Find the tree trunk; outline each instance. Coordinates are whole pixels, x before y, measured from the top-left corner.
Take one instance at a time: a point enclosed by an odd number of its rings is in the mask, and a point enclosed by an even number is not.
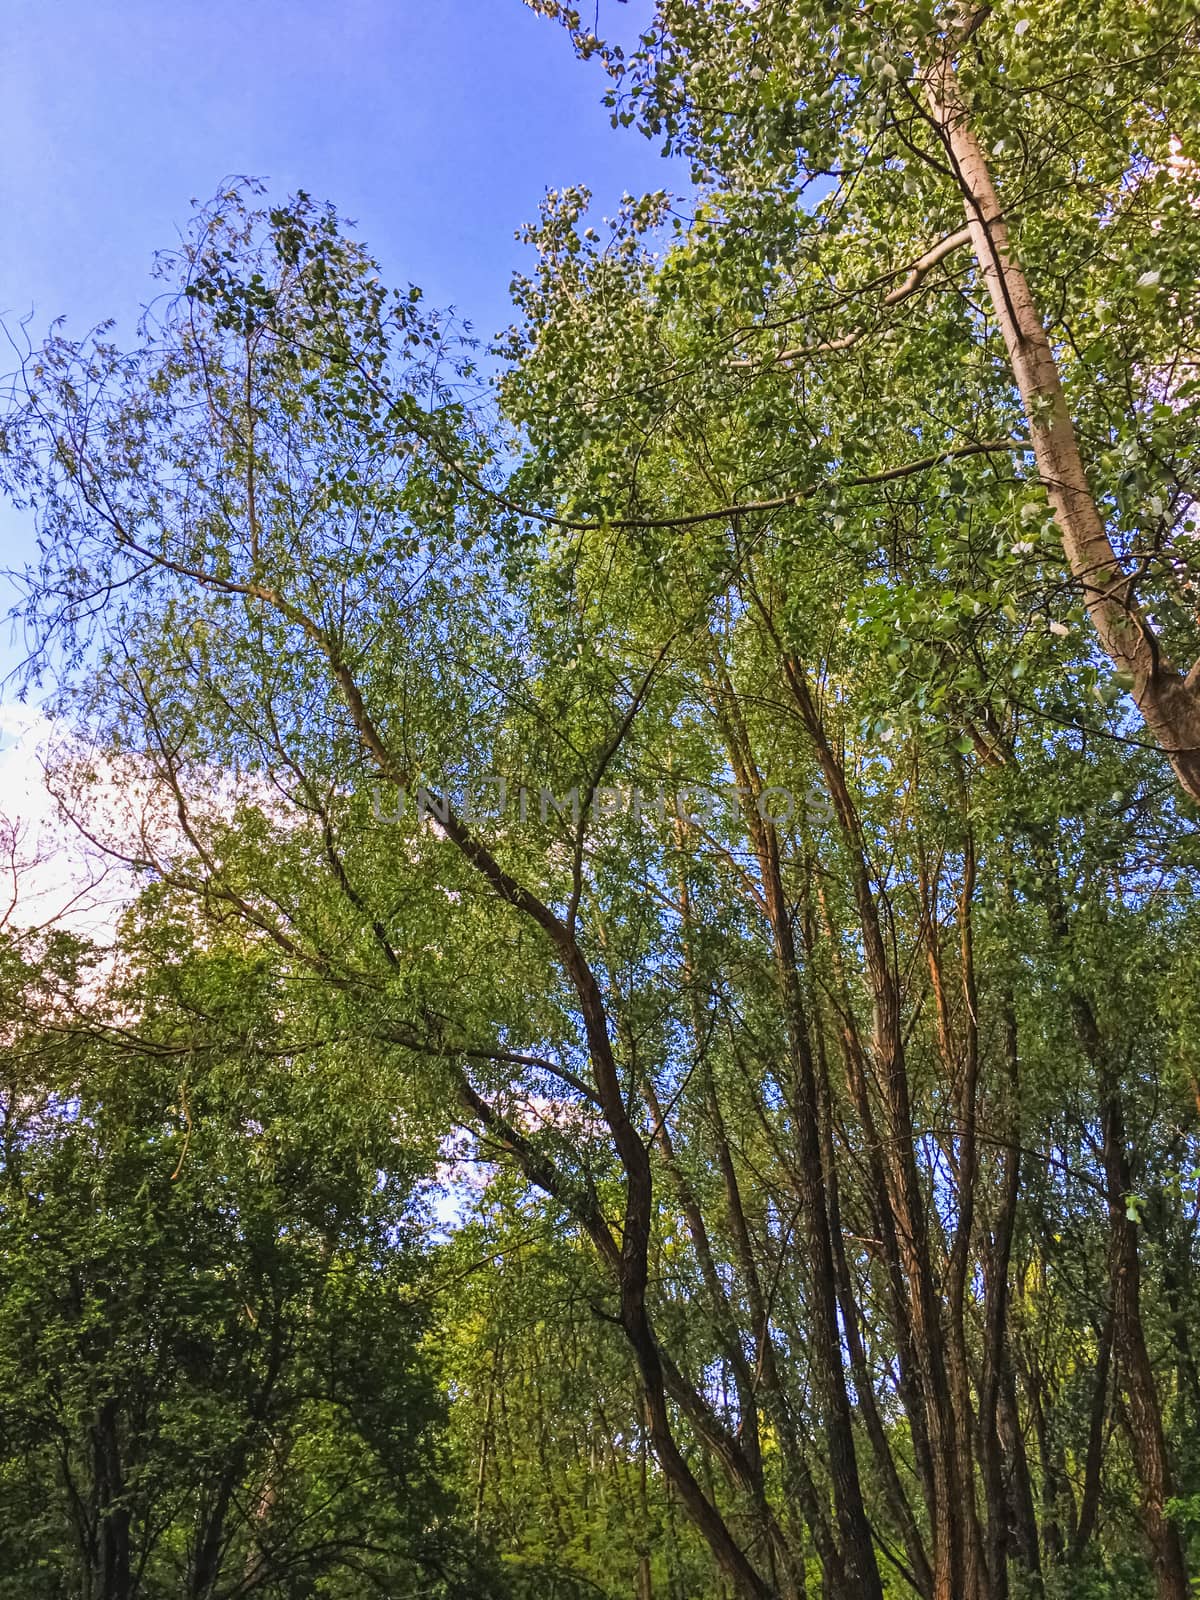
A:
[[[1009,1270],[1020,1185],[1021,1161],[1019,1142],[1019,1063],[1016,1013],[1010,993],[1003,998],[1004,1050],[1008,1078],[1009,1102],[1007,1113],[1008,1141],[1003,1152],[998,1208],[984,1261],[985,1323],[979,1418],[982,1470],[987,1509],[988,1571],[993,1600],[1004,1600],[1008,1593],[1007,1563],[1010,1553],[1024,1570],[1024,1585],[1032,1595],[1041,1593],[1042,1578],[1033,1507],[1022,1444],[1020,1462],[1009,1459],[1011,1490],[1005,1487],[1005,1453],[1001,1440],[1001,1400],[1008,1360]]]
[[[808,1021],[798,975],[796,950],[775,831],[751,806],[746,812],[774,944],[775,968],[788,1044],[793,1131],[796,1147],[796,1178],[804,1240],[809,1263],[811,1366],[824,1417],[828,1468],[833,1491],[834,1510],[848,1590],[858,1600],[883,1600],[882,1584],[862,1494],[842,1352],[833,1255],[821,1148],[819,1096]],[[724,705],[718,702],[718,716],[739,786],[752,794],[761,788],[743,730],[730,722],[734,702],[726,679]]]
[[[1027,415],[1035,461],[1055,514],[1067,560],[1103,649],[1117,668],[1132,675],[1132,695],[1144,721],[1168,757],[1181,787],[1193,800],[1200,801],[1200,662],[1185,676],[1161,655],[1153,630],[1136,603],[1134,582],[1119,563],[1089,484],[1053,351],[1036,307],[1030,284],[1015,254],[984,152],[973,126],[949,52],[926,76],[926,93],[931,113],[962,191],[967,225]]]
[[[1072,1557],[1078,1559],[1084,1552],[1094,1532],[1100,1500],[1101,1472],[1108,1405],[1109,1376],[1113,1338],[1113,1319],[1111,1308],[1105,1318],[1099,1341],[1096,1372],[1089,1426],[1089,1433],[1078,1520],[1071,1548]]]
[[[118,1404],[111,1398],[99,1408],[92,1430],[93,1454],[97,1509],[97,1600],[127,1600],[131,1593],[130,1513],[123,1502],[124,1480],[118,1429]]]
[[[842,765],[832,747],[800,662],[784,651],[782,661],[786,679],[808,732],[840,826],[849,861],[873,1008],[872,1050],[886,1117],[884,1168],[908,1294],[909,1318],[923,1392],[934,1485],[932,1526],[933,1600],[982,1600],[986,1588],[974,1495],[974,1476],[969,1444],[956,1419],[938,1294],[930,1251],[928,1223],[918,1169],[905,1054],[899,990],[889,962],[887,943],[870,875],[860,821]]]
[[[1140,1310],[1140,1264],[1137,1243],[1137,1226],[1126,1212],[1130,1183],[1122,1100],[1115,1084],[1109,1084],[1102,1113],[1103,1155],[1109,1208],[1114,1345],[1128,1400],[1131,1441],[1142,1495],[1142,1521],[1160,1600],[1188,1600],[1189,1586],[1179,1529],[1164,1509],[1173,1489],[1160,1406]]]

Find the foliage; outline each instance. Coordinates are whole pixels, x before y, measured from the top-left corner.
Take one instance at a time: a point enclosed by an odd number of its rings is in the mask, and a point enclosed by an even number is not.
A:
[[[185,927],[154,921],[124,947],[134,971],[72,1023],[61,1009],[83,996],[62,984],[60,953],[4,946],[13,1037],[5,1076],[0,1298],[3,1592],[15,1596],[480,1594],[487,1581],[454,1526],[452,1501],[440,1479],[443,1400],[427,1343],[429,1266],[418,1251],[414,1150],[397,1137],[393,1119],[359,1095],[344,1066],[333,1074],[317,1049],[289,1042],[287,1006],[258,961],[229,948],[187,949]],[[53,985],[58,1015],[38,1017],[16,991],[15,975]]]
[[[361,1528],[381,1587],[417,1573],[520,1593],[1005,1600],[1034,1595],[1186,1598],[1200,1460],[1197,1273],[1196,831],[1195,167],[1173,140],[1200,105],[1193,7],[944,9],[662,1],[642,38],[621,46],[563,6],[542,4],[609,73],[611,110],[691,159],[694,193],[629,199],[601,237],[580,190],[548,197],[490,408],[468,343],[410,287],[392,291],[337,214],[303,196],[263,208],[252,185],[219,195],[161,269],[174,287],[131,352],[56,335],[25,363],[5,432],[4,477],[42,529],[28,613],[60,675],[58,706],[93,742],[57,776],[71,807],[146,879],[103,1028],[48,1030],[76,958],[50,948],[14,988],[21,1108],[63,1101],[14,1153],[20,1171],[12,1329],[42,1307],[10,1374],[15,1417],[41,1415],[50,1363],[75,1407],[68,1466],[112,1392],[140,1406],[127,1494],[162,1561],[195,1544],[197,1436],[207,1474],[282,1474],[264,1515],[290,1528],[279,1549]],[[413,1185],[446,1176],[430,1312],[417,1310]],[[439,1466],[429,1344],[440,1346],[449,1401],[445,1467]],[[261,1421],[262,1345],[278,1322],[288,1346]],[[29,1208],[63,1219],[60,1255],[31,1249]],[[58,1287],[73,1269],[110,1302],[88,1319]],[[240,1492],[239,1573],[263,1502]],[[114,785],[141,804],[133,821],[104,816]]]

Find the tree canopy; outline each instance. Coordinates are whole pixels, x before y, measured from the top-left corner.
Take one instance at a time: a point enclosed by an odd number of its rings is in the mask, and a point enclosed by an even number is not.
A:
[[[1196,511],[1198,11],[1191,4],[960,7],[661,0],[641,37],[539,0],[607,78],[609,110],[691,161],[690,193],[631,198],[603,225],[578,189],[548,195],[507,335],[487,353],[410,285],[393,286],[333,207],[237,183],[198,211],[135,344],[53,335],[23,361],[4,426],[0,477],[39,522],[26,616],[60,716],[83,736],[55,777],[72,812],[144,885],[108,951],[13,931],[6,946],[2,1475],[20,1592],[51,1596],[473,1594],[948,1600],[1187,1598],[1200,1551],[1200,1374],[1196,1353],[1200,1140],[1200,653]]]

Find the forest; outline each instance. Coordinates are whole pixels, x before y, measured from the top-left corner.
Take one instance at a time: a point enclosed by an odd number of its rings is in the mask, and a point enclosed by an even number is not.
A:
[[[158,261],[156,295],[135,338],[16,326],[0,417],[0,488],[37,525],[38,557],[21,580],[26,687],[62,730],[50,779],[64,816],[129,888],[110,938],[21,918],[22,831],[4,825],[0,994],[0,1600],[1188,1600],[1200,1593],[1200,14],[1196,0],[656,0],[640,33],[623,5],[529,0],[613,123],[672,152],[683,191],[631,196],[603,220],[582,188],[549,191],[512,287],[512,325],[495,344],[380,269],[365,238],[323,197],[228,180]]]

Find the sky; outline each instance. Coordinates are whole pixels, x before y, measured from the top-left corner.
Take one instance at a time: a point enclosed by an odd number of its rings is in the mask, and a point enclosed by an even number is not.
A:
[[[597,214],[610,214],[622,193],[680,184],[680,177],[636,131],[613,131],[600,100],[606,82],[598,64],[577,62],[562,31],[512,0],[6,0],[0,64],[0,314],[9,327],[27,317],[35,339],[59,316],[72,336],[114,317],[118,336],[131,337],[140,308],[156,291],[149,272],[155,250],[172,246],[188,219],[191,200],[210,198],[230,175],[261,177],[277,197],[301,187],[355,221],[392,283],[420,283],[429,305],[455,305],[485,339],[509,322],[507,286],[525,254],[513,234],[536,213],[544,190],[582,182],[594,191]],[[9,764],[27,784],[38,720],[11,709],[12,687],[0,684],[0,751],[23,739],[25,752]],[[30,521],[0,504],[0,569],[20,567],[34,550]],[[625,33],[650,13],[649,0],[603,6]],[[0,679],[17,666],[21,653],[7,622],[0,624]],[[0,583],[0,618],[8,611],[14,591]],[[0,814],[6,809],[5,768],[0,762]]]
[[[676,175],[639,133],[613,130],[600,100],[606,81],[598,64],[577,62],[561,29],[511,0],[7,0],[0,79],[0,308],[9,325],[30,314],[35,334],[61,315],[74,335],[111,316],[127,334],[154,288],[148,275],[154,251],[174,244],[195,199],[208,199],[232,174],[263,178],[280,197],[301,187],[355,221],[392,282],[419,282],[430,305],[454,305],[487,338],[509,321],[507,286],[524,253],[513,233],[534,216],[546,188],[584,182],[594,191],[599,214],[610,212],[623,192],[659,187]],[[30,549],[29,529],[6,508],[0,521],[1,567],[13,566]],[[636,0],[618,9],[606,2],[625,30],[650,8]],[[0,671],[14,663],[6,629],[0,642]]]
[[[8,0],[0,81],[0,212],[6,219],[0,302],[10,315],[34,309],[40,322],[64,313],[73,325],[134,314],[147,290],[147,268],[154,249],[172,242],[193,197],[206,198],[232,173],[265,178],[278,195],[302,187],[355,219],[391,274],[423,283],[431,301],[455,303],[489,334],[505,320],[508,277],[520,254],[512,233],[535,213],[544,189],[584,181],[604,200],[662,183],[665,166],[640,134],[612,130],[599,100],[606,80],[597,64],[576,62],[561,31],[512,0],[132,0]],[[639,16],[637,3],[614,10],[620,20]]]

